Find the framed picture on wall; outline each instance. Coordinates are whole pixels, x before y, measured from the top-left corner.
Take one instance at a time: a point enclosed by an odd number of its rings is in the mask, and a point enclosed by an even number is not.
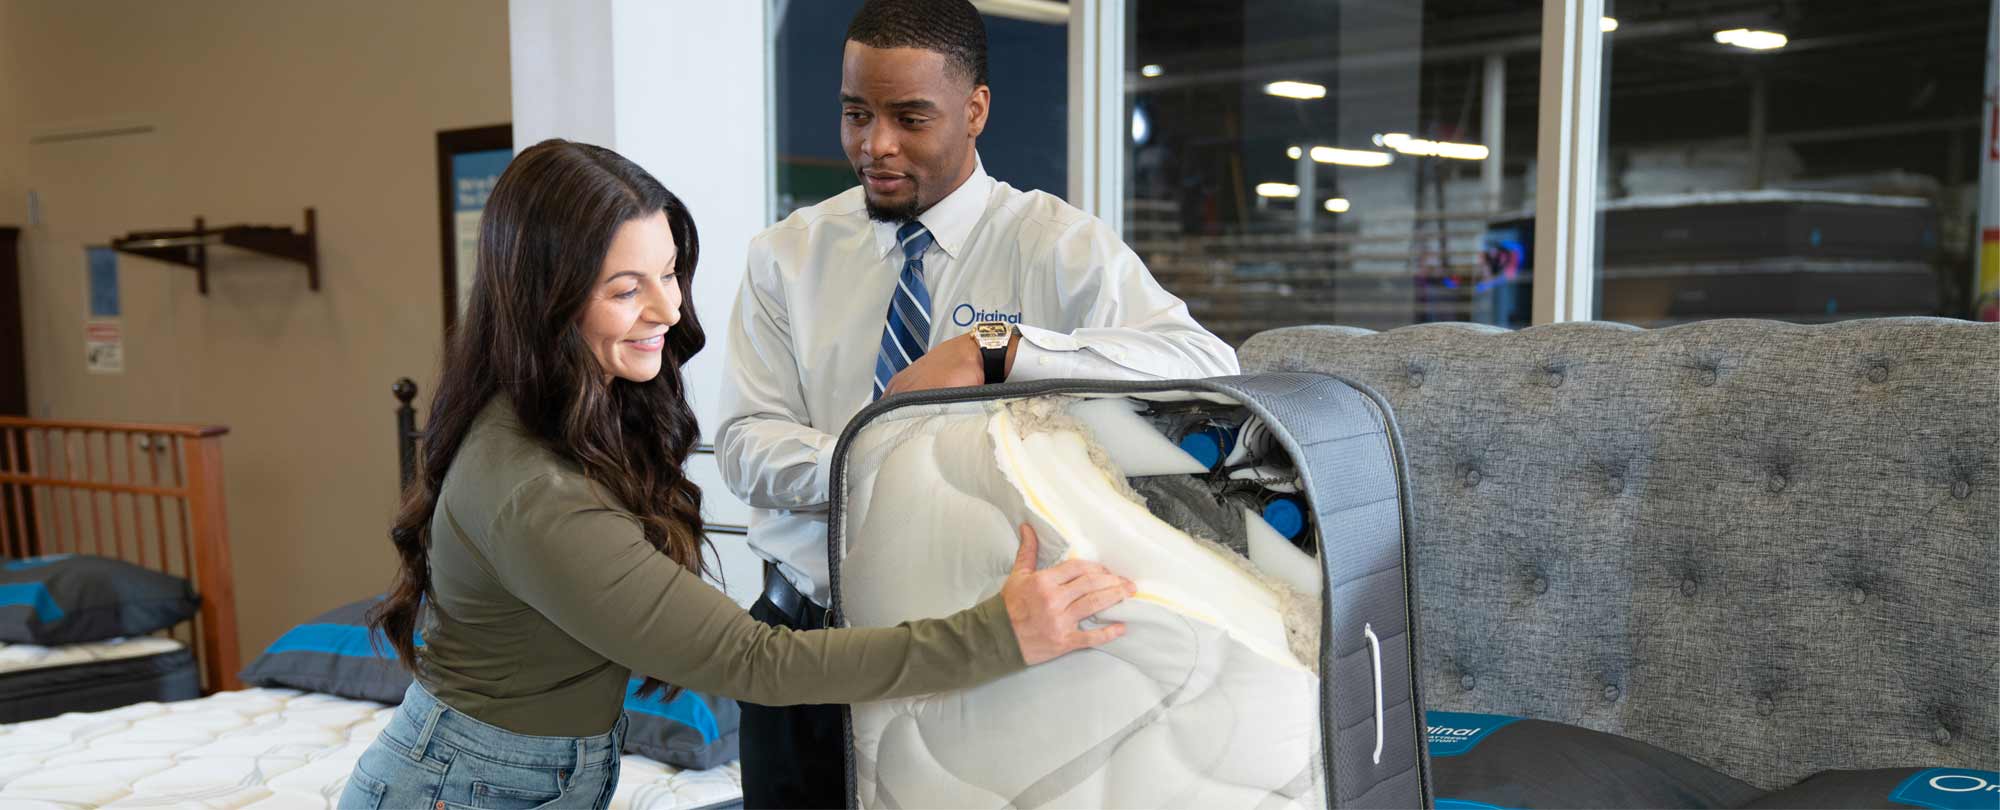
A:
[[[513,156],[511,124],[439,131],[437,137],[438,196],[442,253],[442,282],[445,334],[449,336],[457,321],[476,266],[475,260],[481,214],[495,182]]]

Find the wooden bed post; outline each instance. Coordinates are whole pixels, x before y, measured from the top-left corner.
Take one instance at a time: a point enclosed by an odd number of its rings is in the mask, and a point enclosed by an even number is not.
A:
[[[195,585],[205,605],[225,608],[200,611],[202,653],[209,670],[205,675],[204,690],[210,693],[242,688],[238,676],[241,667],[234,604],[233,579],[226,519],[220,437],[227,429],[214,429],[183,441],[185,468],[187,472],[188,508],[192,536],[209,540],[195,544]]]

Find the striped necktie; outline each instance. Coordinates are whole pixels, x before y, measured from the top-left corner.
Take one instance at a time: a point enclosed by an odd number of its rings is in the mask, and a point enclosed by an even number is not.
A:
[[[924,355],[930,334],[930,297],[923,280],[923,255],[934,239],[920,222],[912,221],[899,228],[897,235],[905,259],[897,287],[893,290],[874,374],[874,397],[879,400],[893,376]]]

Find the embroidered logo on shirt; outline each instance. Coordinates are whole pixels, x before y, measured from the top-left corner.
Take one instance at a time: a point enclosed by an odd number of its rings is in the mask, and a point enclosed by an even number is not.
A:
[[[1021,313],[1007,313],[977,309],[970,304],[959,304],[952,312],[953,323],[961,327],[968,327],[975,323],[1002,322],[1018,325],[1021,321]]]

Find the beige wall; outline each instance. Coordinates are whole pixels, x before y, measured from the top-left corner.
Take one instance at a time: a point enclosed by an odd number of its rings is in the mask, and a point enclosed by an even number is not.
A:
[[[15,99],[16,71],[14,65],[17,59],[10,49],[0,52],[0,226],[19,226],[25,224],[24,191],[20,183],[21,153],[27,136],[17,134],[20,116]],[[16,0],[0,0],[0,44],[12,45]]]
[[[19,185],[41,193],[44,223],[23,234],[30,400],[36,416],[215,423],[231,428],[223,453],[245,662],[291,623],[383,588],[394,570],[385,532],[396,498],[391,381],[405,375],[427,385],[434,375],[442,332],[434,134],[439,130],[505,122],[510,118],[507,13],[505,0],[427,0],[407,3],[300,0],[207,0],[167,3],[132,0],[0,0],[0,102],[7,146],[0,150],[0,191],[17,198],[5,167],[18,165]],[[304,206],[318,209],[323,289],[310,293],[300,266],[214,248],[208,296],[198,295],[193,272],[140,258],[120,257],[128,371],[121,376],[92,376],[83,369],[84,246],[130,230],[187,226],[198,213],[210,223],[299,224]],[[62,127],[131,122],[155,126],[149,135],[27,146],[28,133]],[[12,199],[0,205],[0,218],[25,207]]]

